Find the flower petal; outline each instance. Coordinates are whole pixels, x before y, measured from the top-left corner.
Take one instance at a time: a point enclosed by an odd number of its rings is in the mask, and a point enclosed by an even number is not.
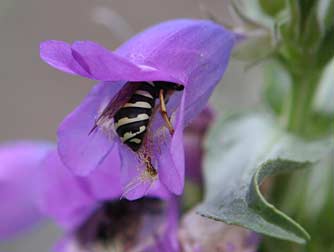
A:
[[[41,184],[40,189],[40,197],[39,201],[40,209],[46,214],[68,229],[72,229],[80,225],[85,218],[99,205],[101,201],[119,199],[122,193],[122,189],[119,177],[120,175],[120,161],[117,148],[114,148],[102,164],[87,177],[76,176],[65,167],[60,159],[56,150],[49,153],[42,163],[43,171],[39,180]]]
[[[185,106],[186,111],[185,116],[185,125],[203,109],[214,88],[222,77],[227,67],[231,51],[234,45],[237,41],[237,35],[210,21],[202,20],[174,20],[165,22],[152,27],[139,34],[117,49],[115,53],[127,58],[138,64],[148,65],[161,71],[168,73],[173,77],[181,81],[185,86],[185,91],[187,95]]]
[[[51,41],[45,41],[40,44],[40,58],[53,67],[58,69],[67,73],[78,75],[89,78],[91,77],[91,74],[85,69],[73,58],[72,53],[71,47],[68,43],[61,41],[49,40]]]
[[[77,174],[82,175],[87,174],[101,163],[111,150],[113,146],[112,135],[108,135],[98,128],[90,134],[90,132],[93,128],[96,120],[104,108],[120,89],[124,83],[115,83],[111,84],[106,82],[102,82],[94,87],[82,103],[72,113],[67,116],[61,124],[58,130],[58,150],[61,158],[65,165]]]
[[[36,192],[37,176],[39,169],[39,164],[52,145],[45,142],[40,142],[27,141],[23,142],[14,142],[7,144],[0,145],[0,196],[2,203],[0,209],[0,239],[6,239],[23,231],[35,224],[42,216],[36,207]]]
[[[179,222],[178,224],[179,216],[179,205],[177,197],[173,196],[171,196],[167,201],[167,219],[166,221],[167,225],[165,231],[162,236],[158,237],[157,238],[155,246],[152,249],[152,251],[159,252],[176,252],[180,251],[179,247],[178,234],[178,230]]]
[[[175,131],[171,140],[168,134],[164,142],[160,142],[161,153],[159,156],[159,177],[161,181],[168,189],[170,191],[178,195],[179,195],[183,192],[184,182],[185,165],[184,150],[183,138],[184,118],[184,107],[186,98],[186,94],[184,93],[181,100],[181,103],[178,109],[176,117],[176,123],[174,127]]]
[[[163,80],[177,82],[178,80],[174,79],[168,74],[148,66],[141,66],[133,63],[127,59],[115,54],[96,43],[91,41],[77,41],[71,45],[62,41],[47,41],[40,44],[40,56],[45,62],[59,70],[69,73],[96,80],[111,81],[126,81],[159,80]]]
[[[129,200],[134,200],[148,194],[150,187],[157,181],[154,181],[149,178],[144,176],[145,167],[138,159],[137,155],[136,155],[127,147],[125,145],[119,147],[121,159],[122,164],[121,169],[122,172],[121,177],[123,188],[123,196]],[[122,145],[120,142],[119,145]]]
[[[39,203],[40,210],[46,215],[53,218],[59,223],[66,228],[71,229],[80,224],[94,208],[94,199],[89,192],[86,185],[71,173],[63,164],[59,158],[57,151],[55,150],[49,153],[42,163],[42,173],[40,174]]]
[[[120,146],[119,149],[122,163],[121,170],[121,178],[123,187],[122,191],[123,191],[122,197],[124,197],[129,200],[135,200],[140,198],[144,196],[150,196],[162,198],[166,198],[169,197],[169,193],[165,186],[161,184],[158,178],[153,178],[149,177],[149,175],[145,173],[145,166],[131,150],[123,144],[119,142]]]
[[[101,164],[93,171],[92,171],[90,175],[86,177],[81,177],[89,187],[89,191],[94,198],[98,200],[108,200],[119,199],[122,194],[122,188],[120,178],[120,173],[121,163],[118,151],[118,148],[113,148],[112,150]]]
[[[53,67],[71,74],[76,74],[88,78],[107,81],[150,81],[159,80],[189,85],[190,79],[200,75],[209,75],[215,79],[220,79],[227,65],[226,58],[229,58],[230,52],[234,44],[237,40],[237,35],[225,29],[221,26],[210,21],[200,20],[185,20],[175,20],[164,22],[144,31],[125,43],[113,53],[94,42],[88,41],[79,41],[71,45],[61,41],[47,41],[42,43],[40,47],[40,54],[42,59]],[[199,87],[208,88],[212,83],[208,82],[204,86],[202,82]]]

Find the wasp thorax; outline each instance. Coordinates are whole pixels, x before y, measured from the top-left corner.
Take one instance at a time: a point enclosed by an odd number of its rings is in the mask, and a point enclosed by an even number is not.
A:
[[[85,222],[78,230],[76,234],[76,242],[82,251],[99,252],[128,252],[141,251],[154,243],[155,239],[160,236],[163,229],[166,215],[163,201],[153,198],[144,198],[136,201],[118,200],[119,201],[106,202],[93,214]]]

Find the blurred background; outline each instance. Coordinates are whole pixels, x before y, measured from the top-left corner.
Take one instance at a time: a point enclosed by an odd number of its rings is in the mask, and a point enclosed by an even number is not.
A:
[[[0,0],[0,107],[0,142],[18,139],[46,139],[55,141],[57,127],[64,117],[78,105],[94,84],[91,80],[68,75],[53,69],[41,61],[39,57],[39,42],[46,40],[55,39],[70,42],[76,40],[90,40],[95,41],[110,49],[114,49],[129,37],[151,25],[165,20],[177,18],[206,18],[205,14],[201,10],[197,0],[143,0],[139,1],[127,0],[78,0],[74,1],[62,0]],[[240,62],[232,60],[225,76],[214,95],[215,105],[224,111],[254,106],[258,103],[260,93],[259,89],[262,83],[261,66],[254,66],[245,70],[245,65]],[[16,240],[0,243],[0,252],[32,252],[47,251],[60,236],[60,232],[51,223],[43,222],[27,235]],[[202,3],[219,17],[223,17],[225,12],[224,1],[218,0],[202,0]]]

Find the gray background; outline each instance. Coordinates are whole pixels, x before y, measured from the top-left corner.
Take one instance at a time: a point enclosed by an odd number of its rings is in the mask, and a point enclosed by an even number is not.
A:
[[[202,14],[196,0],[94,0],[0,0],[0,121],[0,141],[6,141],[16,139],[48,139],[54,141],[57,127],[62,118],[75,107],[87,93],[94,83],[90,80],[68,75],[55,70],[48,66],[39,59],[39,43],[44,40],[54,39],[67,41],[80,40],[91,40],[96,41],[108,48],[113,49],[133,34],[152,24],[169,19],[182,17],[195,18],[202,18],[206,15]],[[259,87],[262,82],[259,65],[246,71],[243,63],[232,60],[225,76],[215,93],[215,102],[222,111],[245,108],[251,105],[256,105],[259,99]],[[60,231],[51,223],[45,222],[38,228],[14,240],[0,243],[0,252],[32,252],[47,251],[60,235]],[[226,11],[223,1],[219,0],[201,1],[218,15],[223,16]]]

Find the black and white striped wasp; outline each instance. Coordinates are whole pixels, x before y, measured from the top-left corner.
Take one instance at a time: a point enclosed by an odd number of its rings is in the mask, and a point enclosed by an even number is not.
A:
[[[184,85],[161,81],[155,81],[151,82],[128,82],[109,103],[102,112],[96,121],[95,125],[91,131],[92,132],[99,126],[111,120],[114,120],[114,128],[121,141],[129,147],[132,151],[136,152],[139,150],[143,143],[153,111],[158,106],[161,115],[171,135],[173,135],[174,130],[166,109],[166,104],[171,94],[175,91],[181,91],[184,89]],[[159,104],[156,105],[156,100],[159,99]]]

